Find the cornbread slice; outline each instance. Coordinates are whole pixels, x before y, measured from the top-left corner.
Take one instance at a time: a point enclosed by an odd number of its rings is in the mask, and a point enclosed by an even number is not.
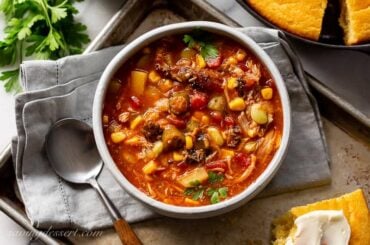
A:
[[[252,8],[253,8],[263,16],[276,25],[287,31],[306,38],[314,40],[319,40],[324,13],[327,5],[327,0],[246,0]]]
[[[350,45],[362,43],[370,40],[370,0],[341,0],[341,12],[339,20],[340,25],[344,32],[344,41],[346,45]]]
[[[295,207],[282,216],[274,220],[273,225],[273,235],[275,239],[273,242],[274,245],[284,245],[288,237],[293,237],[295,233],[296,229],[294,222],[296,218],[312,211],[323,210],[342,210],[350,225],[351,229],[351,236],[349,244],[352,245],[370,245],[370,215],[366,200],[365,199],[364,194],[361,189],[359,189],[351,193],[335,198],[321,201],[303,206]]]

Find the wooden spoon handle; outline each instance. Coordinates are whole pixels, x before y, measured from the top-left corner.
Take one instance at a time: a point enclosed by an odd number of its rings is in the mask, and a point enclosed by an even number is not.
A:
[[[124,245],[140,245],[142,244],[134,232],[126,221],[122,219],[119,219],[114,222],[114,227],[120,239]]]

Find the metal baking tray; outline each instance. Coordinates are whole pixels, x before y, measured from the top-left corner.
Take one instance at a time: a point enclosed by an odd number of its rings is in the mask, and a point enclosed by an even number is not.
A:
[[[86,49],[84,53],[88,53],[106,47],[123,43],[128,42],[146,31],[162,25],[189,20],[204,20],[220,22],[227,25],[238,27],[237,23],[232,20],[206,2],[202,0],[172,1],[160,0],[155,1],[151,0],[127,0],[121,9],[116,13],[99,34]],[[40,241],[49,244],[60,242],[42,233],[30,225],[30,223],[26,216],[22,202],[17,197],[16,192],[16,186],[11,159],[10,144],[5,151],[1,153],[0,158],[0,209],[12,218],[25,229],[39,235],[37,236]],[[62,241],[69,243],[74,242],[72,237],[70,241]],[[128,23],[124,25],[121,23]]]

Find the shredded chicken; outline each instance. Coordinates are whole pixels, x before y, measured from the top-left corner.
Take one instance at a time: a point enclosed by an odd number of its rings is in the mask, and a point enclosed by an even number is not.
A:
[[[242,182],[248,178],[251,174],[255,168],[256,164],[256,156],[253,154],[251,154],[250,157],[251,157],[251,161],[250,164],[242,174],[242,175],[235,180],[236,183],[238,183]]]

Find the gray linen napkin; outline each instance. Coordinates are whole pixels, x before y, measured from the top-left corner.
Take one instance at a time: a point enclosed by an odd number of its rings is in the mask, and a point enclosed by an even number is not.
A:
[[[57,120],[68,117],[78,118],[91,124],[92,103],[96,86],[102,72],[111,59],[122,47],[114,47],[86,55],[80,55],[68,57],[55,61],[32,61],[24,62],[21,67],[23,85],[26,91],[16,97],[16,111],[17,137],[13,139],[12,150],[17,182],[23,200],[25,204],[27,214],[34,226],[41,228],[77,228],[90,230],[110,226],[111,222],[109,217],[98,197],[90,187],[70,184],[65,182],[56,175],[51,168],[44,152],[44,138],[50,127]],[[292,137],[287,156],[278,173],[269,185],[260,195],[264,196],[330,183],[330,172],[326,152],[325,141],[321,131],[321,122],[314,99],[310,95],[298,60],[284,39],[279,36],[279,32],[270,29],[260,28],[242,28],[241,31],[252,38],[267,52],[277,65],[287,85],[292,107]],[[123,191],[115,181],[105,166],[97,179],[128,222],[136,222],[156,216],[156,214]]]

